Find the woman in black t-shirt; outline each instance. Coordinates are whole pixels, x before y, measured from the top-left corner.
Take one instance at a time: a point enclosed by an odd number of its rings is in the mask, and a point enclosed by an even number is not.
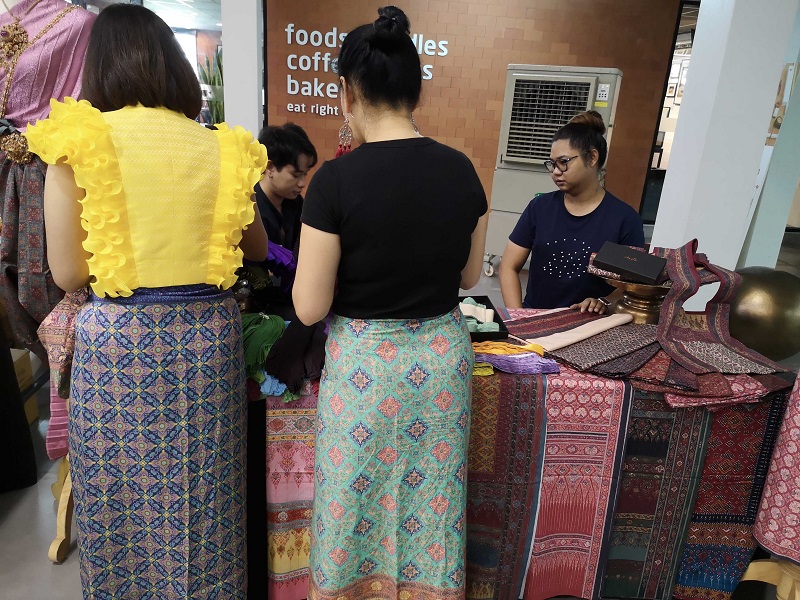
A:
[[[465,496],[466,462],[473,356],[468,330],[458,307],[458,289],[473,287],[479,279],[484,251],[487,199],[475,170],[465,154],[417,134],[410,114],[420,101],[421,65],[403,11],[387,6],[376,21],[353,30],[343,42],[338,64],[343,109],[358,148],[322,165],[309,186],[304,208],[298,269],[293,292],[297,317],[311,324],[333,311],[319,398],[311,568],[310,597],[325,600],[341,596],[354,597],[398,597],[403,591],[451,600],[464,598]]]

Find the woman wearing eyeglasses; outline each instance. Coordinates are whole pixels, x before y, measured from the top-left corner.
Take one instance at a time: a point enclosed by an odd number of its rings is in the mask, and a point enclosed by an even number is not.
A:
[[[604,136],[606,128],[600,115],[594,110],[577,115],[553,136],[550,158],[545,163],[556,186],[556,191],[538,196],[529,203],[510,236],[499,267],[499,276],[504,304],[509,308],[548,308],[567,307],[600,313],[604,313],[611,302],[605,297],[615,289],[598,277],[586,272],[590,254],[598,251],[605,241],[644,248],[644,237],[642,221],[634,209],[604,189],[601,184],[601,172],[607,156],[607,145]],[[519,274],[530,254],[531,258],[526,294],[523,300]]]

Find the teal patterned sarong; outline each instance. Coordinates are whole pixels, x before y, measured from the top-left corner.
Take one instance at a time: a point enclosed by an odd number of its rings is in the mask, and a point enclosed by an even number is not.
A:
[[[316,487],[312,527],[310,600],[402,599],[407,600],[455,600],[465,598],[465,546],[466,458],[469,430],[473,354],[465,321],[458,308],[452,312],[429,320],[362,320],[337,317],[332,320],[319,396],[315,469]]]

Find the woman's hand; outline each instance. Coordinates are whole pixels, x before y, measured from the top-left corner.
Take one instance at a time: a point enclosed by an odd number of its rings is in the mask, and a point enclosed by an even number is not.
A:
[[[610,303],[605,298],[586,298],[583,302],[571,305],[569,309],[578,310],[581,312],[594,312],[600,314],[606,313]]]

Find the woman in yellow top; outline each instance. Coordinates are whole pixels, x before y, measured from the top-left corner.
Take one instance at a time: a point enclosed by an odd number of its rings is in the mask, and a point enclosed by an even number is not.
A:
[[[83,78],[83,101],[52,102],[51,116],[26,130],[30,149],[50,165],[45,186],[45,219],[48,255],[55,283],[69,292],[90,284],[93,297],[79,312],[69,411],[70,450],[84,598],[246,598],[245,535],[245,396],[240,315],[230,289],[243,256],[258,261],[266,258],[267,238],[251,195],[266,166],[266,150],[241,128],[209,130],[193,121],[202,106],[198,81],[168,26],[152,12],[139,6],[116,4],[101,12],[90,35]]]

